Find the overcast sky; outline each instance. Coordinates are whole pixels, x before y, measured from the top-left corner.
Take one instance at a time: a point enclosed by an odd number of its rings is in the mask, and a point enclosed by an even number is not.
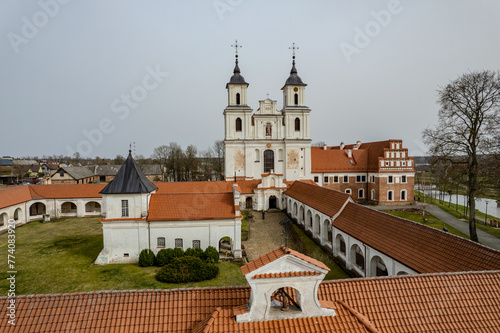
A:
[[[136,153],[150,156],[154,147],[174,141],[186,147],[192,143],[202,151],[224,136],[223,110],[227,104],[227,92],[225,88],[234,67],[234,41],[238,38],[241,72],[249,84],[248,103],[255,110],[267,94],[282,107],[282,87],[289,74],[292,54],[289,48],[295,41],[297,47],[297,67],[300,78],[306,83],[306,104],[312,109],[310,127],[313,142],[324,141],[330,145],[401,138],[414,156],[427,152],[421,137],[422,130],[436,123],[439,106],[437,102],[437,89],[467,71],[500,69],[500,1],[485,0],[465,1],[386,1],[206,0],[202,1],[52,0],[31,1],[1,0],[0,5],[0,125],[0,156],[69,155],[78,150],[83,156],[113,157],[127,154],[129,142],[136,142]]]

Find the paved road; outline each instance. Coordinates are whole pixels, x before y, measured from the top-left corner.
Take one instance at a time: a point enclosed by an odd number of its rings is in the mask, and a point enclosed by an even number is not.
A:
[[[462,232],[469,235],[469,227],[468,223],[457,218],[449,214],[440,208],[434,205],[425,204],[427,213],[428,212],[437,218],[453,227]],[[495,249],[500,250],[500,239],[480,229],[476,229],[480,243],[484,245]],[[405,206],[375,206],[374,208],[378,210],[403,209],[414,208],[419,208],[422,204],[417,205]]]

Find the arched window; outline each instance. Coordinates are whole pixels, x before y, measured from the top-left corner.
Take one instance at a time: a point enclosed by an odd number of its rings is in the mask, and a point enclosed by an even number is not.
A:
[[[300,131],[300,119],[297,117],[295,120],[295,131]]]
[[[236,132],[241,132],[242,130],[242,122],[241,118],[238,117],[236,120]]]
[[[393,195],[393,191],[391,190],[387,192],[387,200],[391,201],[394,200]]]
[[[265,132],[266,136],[272,136],[272,129],[271,124],[267,124],[265,128]]]
[[[364,189],[362,188],[360,189],[358,189],[358,198],[364,198]]]
[[[296,92],[294,95],[294,104],[297,105],[299,104],[298,99],[298,95]]]
[[[371,200],[375,200],[375,191],[373,188],[371,191]]]
[[[255,162],[260,162],[260,153],[259,149],[255,149]]]
[[[240,93],[236,93],[236,105],[240,105]]]
[[[264,153],[264,172],[269,172],[272,170],[274,170],[274,151],[272,150],[265,150]]]

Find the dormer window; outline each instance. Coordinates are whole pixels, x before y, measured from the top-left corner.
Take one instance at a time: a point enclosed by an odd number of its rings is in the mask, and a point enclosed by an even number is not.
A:
[[[240,93],[236,93],[236,105],[240,105],[241,104]]]
[[[238,117],[236,120],[236,132],[241,132],[242,130],[242,122],[241,118]]]

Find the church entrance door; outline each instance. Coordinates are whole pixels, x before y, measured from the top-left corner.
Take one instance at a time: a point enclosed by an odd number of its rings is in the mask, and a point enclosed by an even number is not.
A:
[[[276,196],[273,195],[269,197],[269,209],[277,208],[276,203],[277,203],[277,199]]]

